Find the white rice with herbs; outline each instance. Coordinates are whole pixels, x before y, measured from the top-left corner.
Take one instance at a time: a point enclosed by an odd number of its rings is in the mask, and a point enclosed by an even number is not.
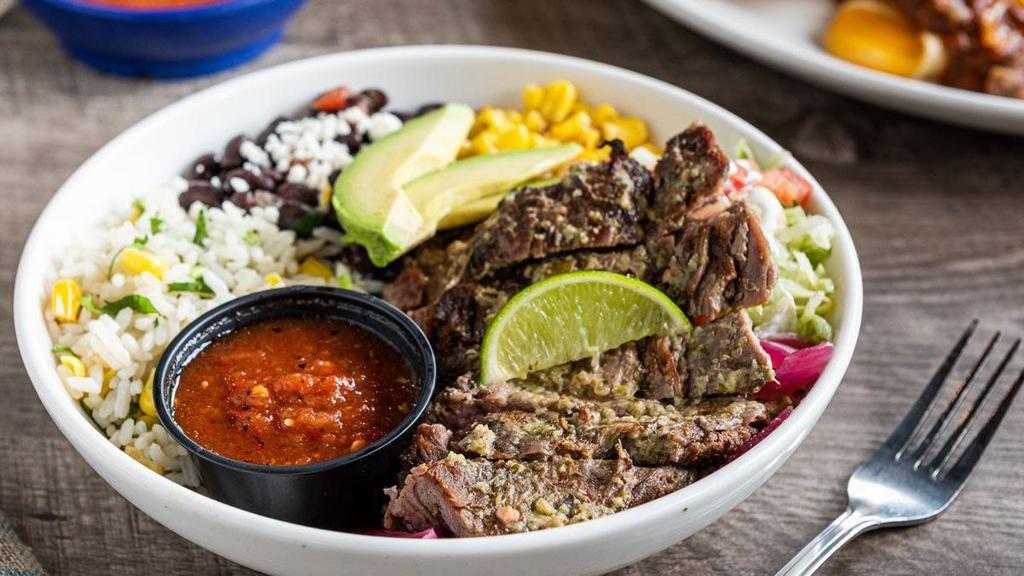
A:
[[[263,289],[298,284],[320,285],[353,279],[342,264],[325,264],[341,248],[337,231],[318,227],[310,239],[297,239],[295,232],[277,228],[278,208],[255,208],[248,213],[226,201],[221,208],[207,208],[196,202],[187,212],[178,205],[178,197],[188,184],[179,179],[113,211],[115,215],[91,234],[76,241],[56,268],[57,278],[75,280],[83,295],[91,295],[95,303],[109,303],[130,295],[143,296],[157,312],[144,314],[127,306],[113,315],[96,313],[83,306],[75,321],[58,323],[50,306],[45,313],[58,364],[57,371],[68,393],[81,404],[98,428],[115,444],[139,462],[177,482],[191,486],[199,485],[199,478],[185,450],[175,442],[157,420],[151,402],[139,401],[165,347],[184,326],[210,309],[236,297]],[[163,273],[126,273],[118,261],[119,251],[135,246],[158,259]],[[205,284],[213,294],[169,290],[173,283]],[[204,218],[207,237],[196,243],[197,223]]]

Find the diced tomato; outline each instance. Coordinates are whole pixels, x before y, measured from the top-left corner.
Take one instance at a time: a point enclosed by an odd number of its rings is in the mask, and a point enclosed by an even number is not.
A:
[[[738,192],[746,187],[751,169],[757,170],[757,166],[750,160],[740,160],[733,163],[734,168],[731,172],[728,177],[730,185],[727,189],[732,192]]]
[[[801,204],[810,194],[812,190],[811,184],[795,172],[787,168],[776,168],[764,172],[760,185],[772,191],[785,206],[795,206]]]
[[[348,87],[340,86],[329,91],[323,94],[316,99],[313,104],[314,109],[321,112],[336,112],[346,108],[346,102],[350,93]]]

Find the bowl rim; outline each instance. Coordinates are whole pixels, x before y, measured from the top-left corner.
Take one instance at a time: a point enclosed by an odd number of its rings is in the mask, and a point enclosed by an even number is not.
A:
[[[109,141],[68,178],[41,213],[23,249],[15,285],[14,312],[17,341],[28,375],[50,416],[79,452],[110,460],[119,477],[105,480],[120,492],[133,483],[141,491],[161,497],[154,506],[189,506],[204,520],[217,527],[236,531],[240,535],[273,533],[276,539],[301,541],[304,547],[334,551],[357,550],[364,554],[469,559],[500,550],[504,554],[525,554],[586,543],[609,533],[618,533],[674,515],[714,493],[716,481],[737,486],[783,457],[785,447],[799,444],[811,429],[832,398],[850,362],[860,330],[863,302],[861,269],[852,237],[837,208],[815,178],[791,156],[785,164],[812,183],[815,212],[829,218],[836,230],[834,253],[841,253],[841,305],[843,321],[835,335],[833,356],[815,385],[788,419],[754,448],[702,480],[653,501],[617,513],[578,524],[525,533],[460,539],[420,540],[404,538],[388,538],[312,528],[265,517],[224,504],[178,484],[143,467],[103,437],[66,399],[66,394],[53,369],[53,359],[48,346],[49,338],[32,282],[51,264],[34,261],[35,252],[45,252],[46,232],[62,199],[72,195],[77,179],[108,155],[115,155],[121,141],[128,140],[148,122],[158,122],[196,99],[232,95],[246,83],[305,68],[316,69],[328,61],[333,67],[364,59],[374,61],[414,60],[425,66],[432,59],[478,61],[514,59],[522,63],[545,64],[571,70],[574,74],[610,77],[635,87],[638,92],[659,93],[732,125],[757,149],[781,152],[783,148],[755,127],[729,111],[693,93],[658,79],[615,66],[568,55],[514,48],[471,45],[409,45],[333,53],[274,66],[234,78],[199,91],[148,116]]]
[[[166,347],[155,368],[153,392],[158,418],[169,434],[193,456],[225,468],[243,472],[276,476],[290,476],[323,473],[367,458],[385,449],[416,426],[428,408],[436,385],[436,360],[432,347],[418,324],[391,304],[379,298],[351,290],[327,286],[298,285],[259,291],[230,300],[207,311],[182,328]],[[379,315],[398,330],[406,332],[411,336],[415,347],[423,354],[424,378],[419,387],[413,408],[400,423],[372,443],[354,452],[326,460],[297,465],[264,465],[223,456],[188,436],[178,423],[168,406],[175,394],[165,397],[163,382],[169,375],[172,359],[185,351],[190,341],[203,338],[207,330],[215,328],[219,321],[245,308],[254,309],[266,306],[273,306],[275,302],[303,295],[334,302],[345,301],[360,309],[371,311]],[[180,369],[169,388],[176,389],[179,384]],[[360,326],[358,321],[338,317],[340,321]],[[387,338],[375,333],[378,339],[388,344]],[[204,351],[205,347],[194,353],[192,360]],[[235,333],[231,331],[220,336],[218,340]],[[265,320],[257,319],[252,324],[257,324]]]
[[[229,16],[235,13],[264,5],[282,2],[290,2],[296,0],[211,0],[207,3],[194,5],[161,7],[131,7],[93,2],[86,0],[32,0],[40,3],[47,4],[55,8],[67,10],[83,16],[99,17],[123,20],[169,20],[180,21],[185,19],[211,17]]]

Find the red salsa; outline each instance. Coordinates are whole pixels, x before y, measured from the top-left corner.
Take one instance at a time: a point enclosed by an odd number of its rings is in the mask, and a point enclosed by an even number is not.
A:
[[[210,345],[183,369],[174,398],[174,418],[187,436],[209,450],[229,458],[263,465],[300,465],[333,459],[357,451],[382,437],[397,426],[413,408],[418,390],[409,366],[396,349],[369,331],[343,321],[320,318],[312,319],[276,319],[250,326]]]

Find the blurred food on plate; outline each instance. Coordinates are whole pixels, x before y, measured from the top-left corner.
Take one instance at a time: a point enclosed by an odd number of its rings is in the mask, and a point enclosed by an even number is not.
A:
[[[825,49],[837,57],[873,69],[901,76],[935,81],[953,87],[1016,98],[1024,98],[1024,3],[1020,0],[845,0],[839,6],[825,33],[823,41]]]

